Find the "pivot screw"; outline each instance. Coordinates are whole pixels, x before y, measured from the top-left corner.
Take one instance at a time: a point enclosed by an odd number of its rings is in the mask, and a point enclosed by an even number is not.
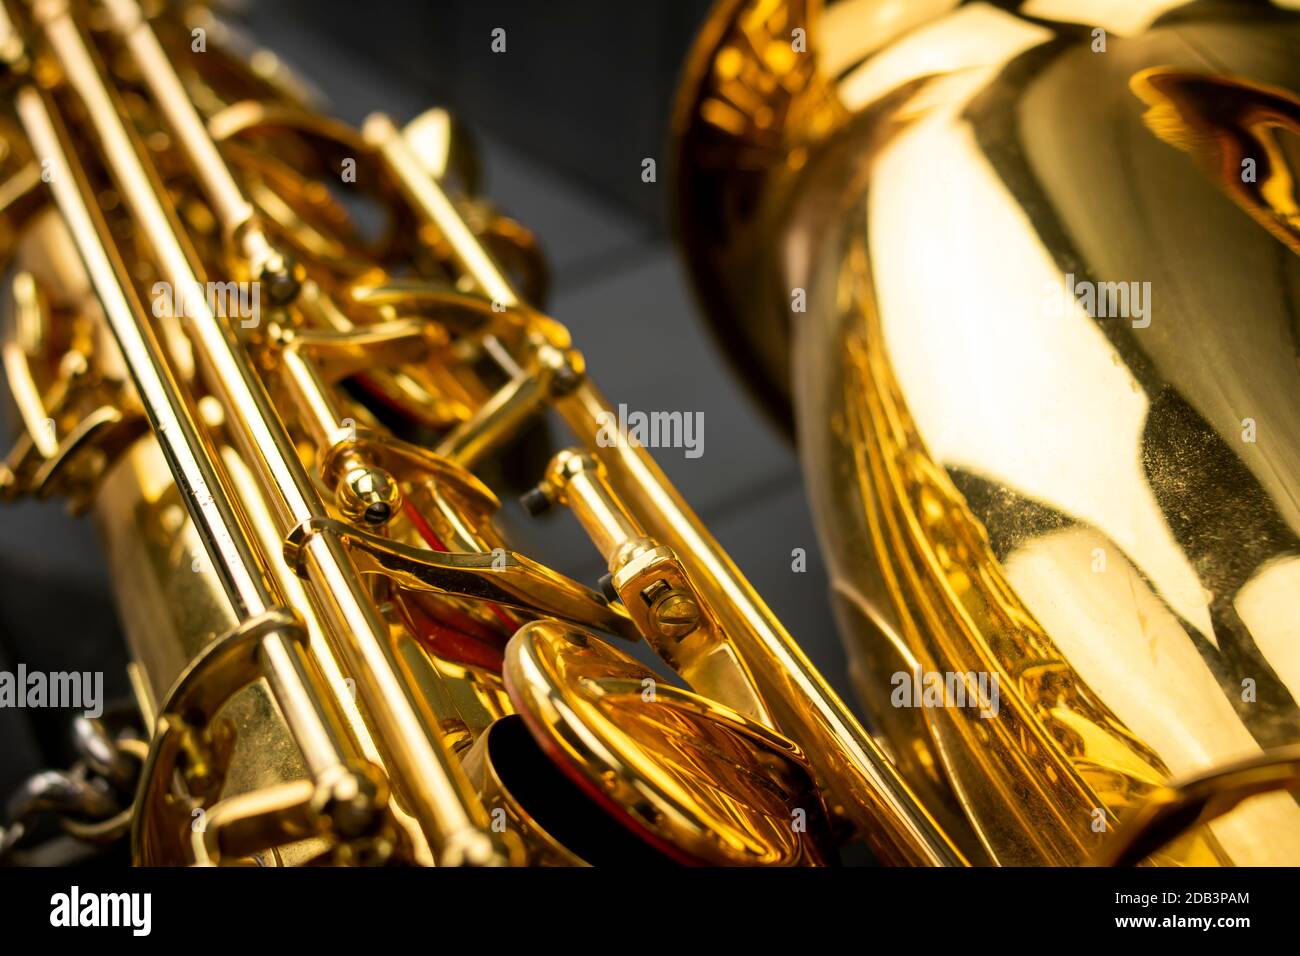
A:
[[[382,469],[366,466],[357,466],[346,471],[336,491],[336,499],[339,509],[350,521],[360,521],[372,526],[382,526],[388,522],[401,504],[401,491],[392,477]]]
[[[548,512],[552,506],[552,500],[544,489],[539,486],[531,489],[520,496],[519,500],[521,505],[529,515],[536,518]]]
[[[667,588],[661,583],[661,587],[652,586],[649,590],[652,595],[650,618],[654,626],[662,636],[675,640],[681,640],[698,628],[701,618],[700,607],[692,594],[680,589]]]
[[[301,289],[301,285],[297,267],[293,261],[277,254],[262,269],[259,278],[265,289],[268,299],[273,306],[282,307],[290,304],[296,299]]]

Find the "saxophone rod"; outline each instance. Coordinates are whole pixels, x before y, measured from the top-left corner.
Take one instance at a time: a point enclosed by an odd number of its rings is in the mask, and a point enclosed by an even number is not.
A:
[[[508,855],[486,829],[486,816],[463,772],[442,743],[433,713],[400,676],[400,664],[343,540],[332,533],[314,534],[306,547],[302,565],[333,646],[351,670],[375,724],[377,742],[396,772],[398,784],[434,850],[439,864],[504,864]],[[284,533],[327,513],[262,385],[229,327],[218,321],[202,296],[194,296],[195,306],[184,317],[210,387],[225,409],[227,423],[239,449],[255,467],[262,493],[272,502]],[[133,140],[65,0],[38,3],[36,17],[63,68],[69,84],[83,102],[114,179],[168,279],[177,290],[201,288],[183,243],[155,188],[156,178]],[[172,71],[166,60],[147,64],[146,74],[160,67]]]
[[[300,291],[287,258],[276,249],[266,235],[259,215],[239,185],[189,96],[174,67],[136,0],[104,0],[113,28],[123,42],[192,167],[197,180],[208,199],[229,246],[247,275],[264,278],[274,276],[281,284],[281,298]],[[278,360],[291,394],[302,408],[310,432],[323,447],[336,440],[340,417],[333,400],[313,363],[297,350],[283,350]]]
[[[887,858],[910,864],[937,866],[966,866],[968,862],[907,785],[896,768],[822,677],[768,607],[677,492],[646,450],[623,437],[611,447],[596,440],[600,422],[615,419],[609,402],[586,376],[576,388],[556,399],[556,408],[571,429],[605,465],[616,494],[630,505],[649,535],[671,547],[688,567],[694,581],[759,684],[760,693],[782,729],[800,743],[841,812]],[[486,296],[508,308],[522,304],[508,279],[434,178],[428,175],[389,116],[374,113],[363,124],[363,138],[376,148],[413,208],[447,240],[457,263]]]
[[[174,132],[175,138],[187,156],[226,236],[255,276],[274,261],[283,262],[275,253],[266,237],[252,203],[246,198],[224,160],[170,60],[136,0],[103,0],[114,29],[138,66],[149,89]]]
[[[214,460],[151,331],[122,260],[113,251],[109,231],[92,200],[86,177],[47,98],[27,83],[15,99],[18,115],[37,154],[50,162],[50,188],[143,403],[171,471],[207,551],[214,570],[241,624],[284,608],[265,572],[265,561],[251,549],[231,493],[228,477]],[[299,639],[299,628],[289,615],[285,623],[268,627],[259,641],[259,655],[273,693],[301,745],[309,771],[317,782],[343,785],[357,762],[349,740],[331,714],[319,708],[322,696],[311,691],[320,684]],[[0,6],[0,32],[8,43],[20,43],[5,9]]]
[[[268,580],[262,560],[250,548],[225,475],[211,455],[144,318],[144,309],[129,282],[123,262],[110,249],[107,228],[90,201],[86,178],[45,97],[29,84],[17,92],[17,112],[36,152],[50,163],[50,189],[93,285],[107,321],[131,375],[190,514],[199,530],[213,567],[241,623],[284,607]],[[317,780],[334,778],[351,757],[346,738],[331,717],[315,708],[317,697],[310,693],[310,659],[304,657],[294,624],[274,627],[261,639],[261,655],[276,699],[303,744],[304,759]]]

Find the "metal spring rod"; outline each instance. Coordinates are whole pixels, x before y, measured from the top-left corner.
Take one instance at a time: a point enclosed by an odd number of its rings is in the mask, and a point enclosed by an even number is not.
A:
[[[352,671],[373,720],[382,751],[398,775],[396,781],[442,864],[499,864],[506,856],[486,829],[486,815],[459,766],[444,748],[433,713],[404,680],[387,632],[344,545],[335,535],[314,535],[304,563],[312,593],[335,648]],[[192,296],[193,304],[185,319],[210,387],[225,408],[228,428],[255,470],[286,532],[303,522],[323,516],[325,510],[263,386],[227,325],[218,321],[203,296]],[[68,83],[83,101],[113,177],[174,290],[201,289],[188,253],[155,188],[156,176],[143,159],[65,1],[54,0],[38,5],[37,19],[65,71]],[[169,60],[141,64],[146,77],[157,70],[176,78]]]
[[[688,567],[697,586],[751,670],[763,697],[783,730],[801,743],[841,812],[871,840],[882,855],[903,862],[939,866],[965,866],[964,857],[915,796],[892,763],[836,695],[781,624],[690,509],[645,449],[624,438],[610,448],[597,441],[599,423],[612,414],[608,400],[585,378],[576,388],[555,400],[555,406],[568,425],[606,466],[610,483],[652,537],[671,547]],[[446,239],[458,264],[486,296],[509,308],[521,303],[507,278],[434,179],[426,175],[408,144],[387,115],[374,114],[363,124],[363,137],[376,147],[413,207]]]
[[[144,80],[173,128],[176,140],[190,158],[212,204],[215,215],[246,260],[256,265],[264,264],[271,251],[255,210],[235,182],[207,131],[206,125],[193,106],[170,61],[135,0],[103,0],[115,29],[142,70]]]
[[[16,96],[17,111],[35,151],[50,164],[52,193],[88,274],[190,514],[199,530],[215,571],[240,620],[248,620],[281,605],[257,555],[251,550],[225,477],[213,459],[145,321],[144,310],[125,278],[126,269],[104,240],[108,231],[88,201],[86,181],[42,94],[27,85]],[[292,727],[302,735],[304,758],[318,780],[337,773],[349,757],[344,737],[328,716],[315,708],[316,698],[309,693],[309,662],[304,659],[295,637],[277,630],[262,638],[263,658],[274,693]]]

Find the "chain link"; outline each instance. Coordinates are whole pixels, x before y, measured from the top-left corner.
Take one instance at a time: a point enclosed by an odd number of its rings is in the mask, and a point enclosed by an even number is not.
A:
[[[0,825],[0,864],[11,864],[21,851],[20,847],[43,815],[52,815],[64,832],[86,843],[105,844],[114,842],[129,833],[135,787],[147,750],[143,741],[125,732],[115,735],[110,732],[105,719],[77,716],[73,723],[73,742],[79,758],[69,770],[43,770],[29,777],[11,796],[6,807],[7,824]]]

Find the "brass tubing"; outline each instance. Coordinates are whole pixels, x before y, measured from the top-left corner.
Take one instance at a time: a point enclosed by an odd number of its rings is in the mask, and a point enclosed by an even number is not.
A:
[[[447,458],[466,468],[472,468],[495,449],[503,436],[512,434],[543,408],[547,397],[546,387],[536,375],[520,373],[488,400],[473,417],[458,426],[445,436],[435,449],[435,453]]]
[[[967,864],[958,850],[917,799],[892,763],[830,688],[778,620],[677,493],[649,454],[623,437],[611,448],[596,441],[600,423],[613,416],[609,403],[587,379],[572,391],[555,399],[555,407],[573,431],[606,466],[608,480],[616,495],[635,513],[649,536],[673,548],[756,679],[781,728],[803,746],[838,807],[884,854],[905,862],[941,866]],[[416,156],[389,118],[377,113],[366,120],[362,134],[378,150],[414,208],[444,236],[456,260],[484,294],[508,308],[520,303],[506,276],[466,224],[437,182],[424,172]]]
[[[234,241],[246,259],[255,264],[262,264],[268,258],[270,248],[253,207],[235,181],[173,68],[169,59],[135,0],[103,0],[114,27],[140,68],[142,76],[174,131],[176,140],[189,157],[228,239]]]
[[[891,762],[839,699],[761,598],[671,485],[648,453],[625,438],[608,447],[596,441],[600,422],[612,413],[608,402],[588,380],[556,402],[557,409],[568,424],[606,466],[607,477],[617,496],[635,512],[650,537],[671,547],[689,571],[691,579],[747,665],[781,730],[799,742],[818,771],[819,781],[830,791],[839,810],[870,838],[878,851],[912,864],[959,867],[967,862],[917,799]]]
[[[49,186],[88,273],[166,459],[205,542],[216,571],[238,617],[251,617],[277,606],[262,569],[239,528],[235,508],[181,392],[143,318],[144,310],[126,279],[125,265],[112,254],[105,227],[86,194],[85,179],[64,134],[60,135],[48,104],[34,87],[26,86],[16,94],[16,110],[37,154],[49,164]]]
[[[83,262],[162,449],[196,525],[200,528],[214,568],[239,618],[253,617],[277,605],[259,563],[249,548],[246,537],[239,532],[235,508],[174,378],[162,359],[160,349],[143,319],[143,305],[135,300],[134,290],[124,282],[125,266],[113,256],[104,237],[107,233],[85,195],[84,178],[55,126],[51,112],[40,93],[28,85],[16,94],[16,110],[36,153],[49,163],[51,192]]]
[[[385,754],[397,775],[396,781],[443,864],[489,864],[505,862],[505,856],[485,829],[486,815],[459,766],[443,746],[432,710],[401,677],[401,665],[344,544],[333,534],[317,534],[308,545],[303,565],[333,646],[355,676]],[[326,512],[265,390],[227,325],[218,321],[202,295],[195,295],[185,319],[212,391],[224,407],[228,426],[242,455],[252,464],[285,532]],[[174,289],[199,289],[194,269],[153,184],[153,180],[65,3],[55,1],[40,6],[40,25],[60,61],[68,83],[82,100],[114,179]],[[159,71],[176,78],[169,61],[139,63],[143,74]],[[170,97],[159,106],[176,108],[177,101]]]
[[[270,567],[280,591],[303,620],[310,648],[328,687],[344,688],[346,678],[338,659],[325,635],[325,630],[309,600],[304,584],[283,561],[276,561]],[[351,692],[336,694],[341,716],[350,730],[362,755],[388,775],[388,770]],[[265,553],[274,553],[281,543],[275,519],[261,495],[251,495],[246,499],[245,512],[253,536],[260,541]],[[413,819],[395,802],[391,811],[406,830],[412,841],[414,859],[423,864],[431,863],[432,859],[427,842]],[[248,478],[247,466],[233,449],[226,445],[221,453],[227,469],[235,484]]]
[[[36,153],[50,164],[50,188],[101,304],[105,316],[148,415],[158,441],[218,577],[239,619],[245,621],[282,605],[265,572],[265,564],[251,548],[225,478],[199,430],[144,318],[145,312],[127,278],[126,268],[107,241],[107,228],[90,201],[86,180],[44,97],[29,85],[16,94],[17,111]],[[348,756],[344,735],[326,713],[319,711],[309,689],[311,678],[296,638],[275,630],[261,641],[268,679],[289,723],[301,737],[304,760],[317,779],[338,771]]]
[[[22,423],[42,457],[48,459],[57,455],[58,445],[56,437],[46,425],[45,402],[31,375],[25,344],[37,338],[40,333],[40,310],[34,277],[29,273],[21,273],[13,279],[15,325],[19,331],[15,341],[6,342],[0,352],[6,377]]]
[[[377,112],[366,119],[362,128],[363,139],[378,150],[408,201],[436,227],[446,240],[459,267],[478,284],[482,292],[495,303],[508,308],[517,306],[520,301],[504,274],[484,246],[480,243],[434,178],[429,175],[390,117]]]
[[[605,469],[598,459],[588,453],[567,450],[556,456],[548,470],[546,482],[575,515],[607,564],[611,566],[625,545],[644,536],[643,532],[615,498],[604,474]]]
[[[280,351],[279,358],[282,373],[281,378],[292,402],[296,405],[305,430],[309,438],[318,449],[327,448],[335,442],[340,420],[335,406],[329,396],[327,388],[312,365],[298,349],[288,348]]]

